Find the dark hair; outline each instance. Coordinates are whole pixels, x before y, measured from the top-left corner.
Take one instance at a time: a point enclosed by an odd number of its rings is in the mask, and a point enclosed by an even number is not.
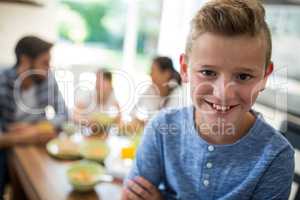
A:
[[[17,65],[20,64],[20,60],[22,55],[25,55],[33,59],[37,58],[40,55],[44,53],[49,51],[52,48],[53,44],[49,42],[43,40],[37,37],[33,36],[25,36],[18,41],[15,48],[15,52],[17,63]]]
[[[108,80],[110,82],[112,82],[112,74],[108,69],[104,68],[99,68],[101,69],[98,69],[96,73],[98,74],[102,74],[103,75],[103,79]]]
[[[160,56],[158,56],[153,59],[154,64],[155,63],[156,63],[161,71],[170,71],[173,79],[177,82],[178,85],[181,85],[181,77],[177,70],[174,68],[172,60],[168,57]]]

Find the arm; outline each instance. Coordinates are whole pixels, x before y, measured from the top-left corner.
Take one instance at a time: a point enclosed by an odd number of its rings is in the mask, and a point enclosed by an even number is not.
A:
[[[72,113],[72,120],[76,123],[80,124],[87,125],[89,121],[89,118],[87,114],[84,114],[85,111],[87,107],[85,103],[81,102],[78,102],[75,106]]]
[[[55,127],[50,123],[46,121],[44,121],[36,124],[22,123],[18,123],[12,124],[8,126],[8,131],[0,134],[0,149],[13,147],[14,145],[25,144],[35,144],[44,143],[53,138],[56,136]]]
[[[2,112],[0,112],[0,149],[8,148],[14,145],[15,143],[15,138],[12,136],[5,133],[4,132],[4,124],[3,119]]]
[[[38,132],[35,128],[29,128],[25,130],[22,133],[18,132],[11,132],[1,133],[0,138],[0,149],[10,148],[16,145],[25,144],[38,144],[47,142],[50,139],[54,137],[55,137],[55,133],[42,133]]]
[[[12,134],[1,133],[0,138],[0,149],[2,149],[9,148],[15,145],[16,141],[16,140],[15,136],[11,135]]]
[[[294,151],[290,148],[285,148],[273,161],[259,182],[254,192],[252,200],[270,199],[283,200],[288,200],[289,196],[293,179],[294,171]]]
[[[163,170],[161,154],[160,133],[156,132],[154,124],[151,122],[145,129],[143,137],[140,145],[139,146],[134,163],[133,167],[127,179],[131,179],[138,176],[141,176],[145,178],[151,182],[151,183],[157,187],[161,183],[163,174]]]
[[[118,124],[121,122],[121,113],[120,109],[121,111],[119,103],[118,103],[116,99],[113,104],[117,109],[117,115],[115,119],[115,123]]]
[[[161,199],[160,193],[158,189],[159,184],[162,182],[163,176],[163,162],[161,156],[160,142],[159,133],[156,132],[154,124],[151,122],[145,129],[144,135],[141,143],[139,146],[134,164],[132,169],[125,183],[125,187],[123,191],[123,199],[138,199],[137,196],[142,195],[146,199],[150,199],[147,197],[157,197],[153,199]]]
[[[50,105],[53,106],[54,109],[56,114],[54,118],[50,120],[53,125],[57,128],[59,128],[63,122],[67,121],[69,116],[68,115],[68,110],[64,100],[60,91],[59,90],[57,83],[53,75],[51,74],[50,73],[48,80],[48,85],[50,92],[48,91],[48,94],[52,95],[49,97],[53,99],[50,100]]]

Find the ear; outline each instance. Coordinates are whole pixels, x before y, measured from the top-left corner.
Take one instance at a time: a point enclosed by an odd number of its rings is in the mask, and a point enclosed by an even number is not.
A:
[[[22,69],[22,70],[26,70],[30,67],[31,61],[31,60],[28,56],[23,54],[23,55],[20,56],[20,60],[19,65]]]
[[[274,65],[272,61],[267,67],[267,69],[266,69],[264,77],[267,78],[272,74],[274,67]]]
[[[188,81],[188,69],[187,58],[185,54],[181,54],[180,57],[180,73],[182,80],[183,83],[187,83]]]
[[[274,68],[274,65],[272,61],[267,67],[265,72],[261,88],[261,92],[262,91],[265,89],[267,81],[269,77],[272,73]]]

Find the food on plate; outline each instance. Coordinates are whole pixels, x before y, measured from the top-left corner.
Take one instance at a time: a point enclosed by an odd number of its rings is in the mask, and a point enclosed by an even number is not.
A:
[[[95,162],[87,161],[80,161],[71,165],[67,171],[67,176],[71,185],[72,185],[75,190],[80,191],[88,191],[92,190],[95,186],[95,185],[99,183],[101,179],[101,177],[104,173],[104,168],[99,164]]]
[[[82,169],[78,171],[71,174],[70,173],[70,178],[75,181],[78,182],[89,184],[92,184],[93,183],[95,178],[94,177],[90,172],[84,169]]]
[[[42,122],[38,122],[36,125],[37,130],[42,133],[53,133],[55,132],[55,128],[50,122],[46,121],[40,121]]]
[[[67,122],[63,124],[62,127],[63,132],[67,134],[68,135],[73,135],[76,131],[76,125],[74,123],[70,122]]]
[[[94,112],[96,113],[91,114],[90,121],[93,123],[94,122],[104,126],[108,126],[112,124],[113,122],[114,124],[115,118],[110,116],[107,114],[99,112]]]
[[[57,158],[64,159],[76,159],[81,157],[79,150],[79,144],[75,142],[68,138],[56,138],[51,140],[47,143],[46,148],[49,154]]]
[[[101,161],[102,161],[108,156],[109,152],[109,148],[107,144],[103,141],[98,139],[90,139],[83,142],[80,147],[80,152],[83,157],[90,160]]]

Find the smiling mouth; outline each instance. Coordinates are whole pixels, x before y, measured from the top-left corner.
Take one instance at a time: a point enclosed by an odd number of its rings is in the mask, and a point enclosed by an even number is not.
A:
[[[226,113],[230,111],[234,108],[238,106],[239,105],[221,105],[209,102],[210,101],[204,100],[206,103],[210,105],[212,109],[218,112],[222,113]]]

